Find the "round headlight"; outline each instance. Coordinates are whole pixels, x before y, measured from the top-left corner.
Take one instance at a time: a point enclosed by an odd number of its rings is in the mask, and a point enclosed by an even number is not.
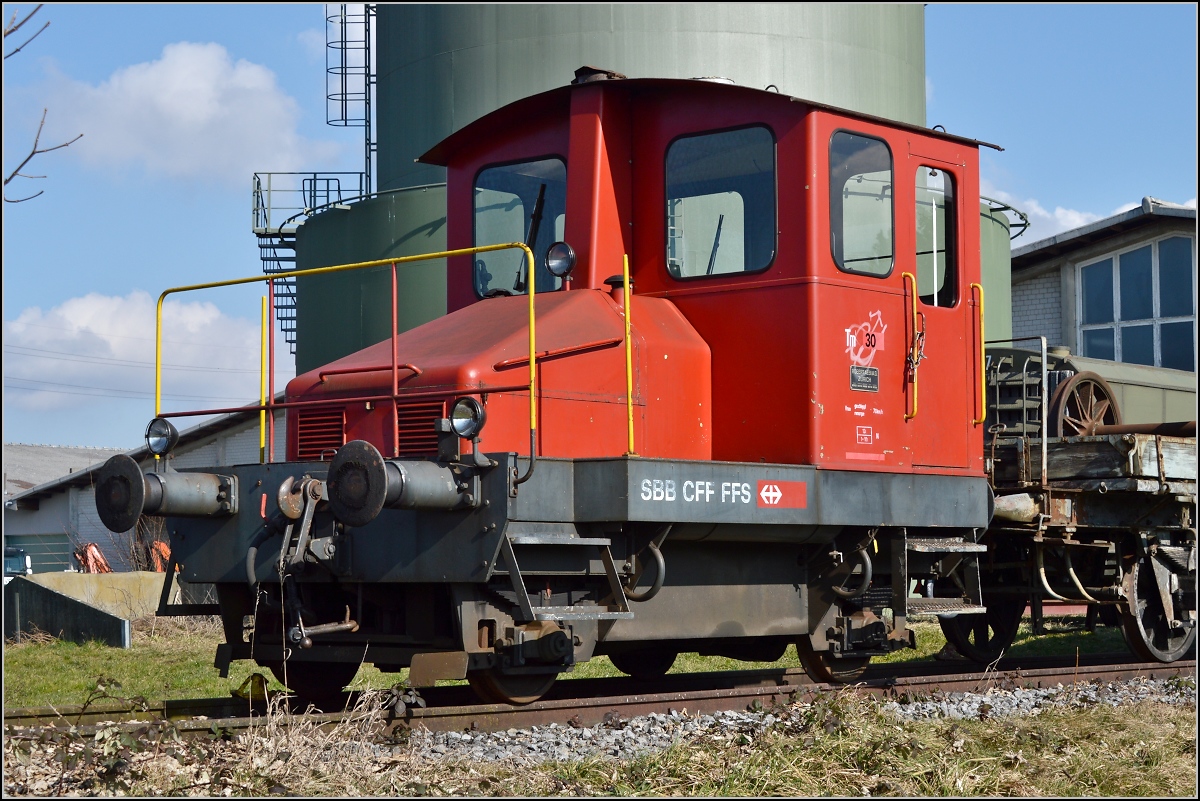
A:
[[[451,426],[455,434],[462,438],[473,439],[478,436],[486,421],[486,412],[480,403],[473,398],[463,397],[454,403],[449,417]]]
[[[571,273],[576,263],[576,255],[570,245],[562,241],[553,244],[548,248],[546,256],[546,267],[551,274],[559,278],[565,278]]]
[[[168,454],[178,442],[179,434],[177,430],[169,420],[160,417],[152,420],[147,427],[146,436],[147,445],[151,452],[157,456],[162,456]]]

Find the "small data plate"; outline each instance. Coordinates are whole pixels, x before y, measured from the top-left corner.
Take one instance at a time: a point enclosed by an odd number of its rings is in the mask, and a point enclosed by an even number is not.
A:
[[[853,391],[879,392],[879,368],[856,366],[850,366],[850,386]]]

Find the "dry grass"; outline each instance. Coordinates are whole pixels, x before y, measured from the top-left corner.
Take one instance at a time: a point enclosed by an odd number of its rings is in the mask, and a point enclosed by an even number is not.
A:
[[[223,796],[300,795],[308,796],[455,795],[488,796],[524,795],[923,796],[1088,796],[1195,797],[1196,748],[1195,708],[1144,702],[1119,708],[1049,709],[1034,717],[994,720],[901,722],[881,711],[875,701],[844,692],[826,695],[812,704],[779,709],[781,721],[769,730],[700,735],[655,754],[622,763],[600,758],[532,766],[423,757],[381,737],[386,693],[365,693],[351,719],[328,731],[276,707],[263,727],[238,739],[225,739],[219,730],[207,741],[181,744],[164,731],[151,731],[132,745],[110,735],[89,742],[30,744],[27,754],[19,737],[5,737],[5,795],[105,794]]]

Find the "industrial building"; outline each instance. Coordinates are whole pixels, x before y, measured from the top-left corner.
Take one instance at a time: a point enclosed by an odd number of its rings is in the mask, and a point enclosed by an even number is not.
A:
[[[1050,345],[1063,346],[1084,357],[1189,371],[1194,386],[1196,366],[1195,266],[1196,262],[1196,210],[1145,196],[1138,207],[1012,250],[1013,336],[1020,337],[1047,336]]]

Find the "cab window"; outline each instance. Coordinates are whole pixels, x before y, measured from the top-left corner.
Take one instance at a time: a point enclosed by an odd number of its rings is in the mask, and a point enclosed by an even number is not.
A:
[[[551,244],[562,239],[565,226],[566,169],[563,159],[553,157],[536,160],[488,167],[479,172],[474,183],[474,246],[521,242],[529,246],[535,255],[536,292],[560,289],[562,280],[551,275],[545,268],[545,254]],[[523,251],[514,249],[476,254],[474,265],[474,287],[479,298],[497,294],[523,294],[527,292],[528,280],[526,260]]]
[[[666,159],[666,261],[669,273],[676,278],[689,278],[757,271],[767,268],[774,258],[776,222],[775,189],[775,139],[768,128],[757,126],[742,129],[681,137],[669,146]]]
[[[944,170],[927,166],[919,166],[916,175],[916,254],[918,295],[924,305],[948,307],[956,304],[958,287],[957,244],[957,219],[953,177]]]
[[[890,151],[883,140],[839,130],[832,135],[830,145],[830,235],[832,256],[839,269],[848,272],[880,276],[889,275],[893,264],[894,223],[893,164]]]

